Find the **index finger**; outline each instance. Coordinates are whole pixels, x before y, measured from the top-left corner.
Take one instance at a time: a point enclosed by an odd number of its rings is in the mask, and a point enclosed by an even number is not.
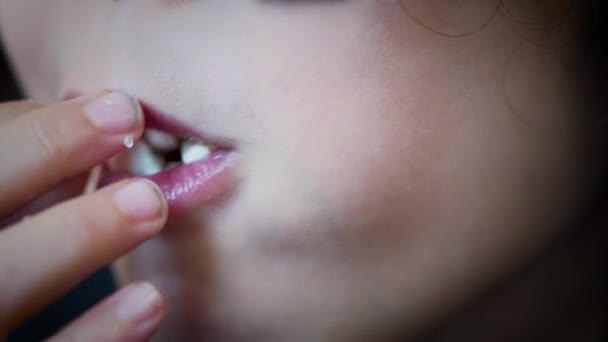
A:
[[[23,114],[37,109],[44,106],[40,104],[30,100],[23,100],[19,101],[12,101],[6,102],[1,104],[0,115],[0,125],[5,123]]]
[[[104,161],[125,148],[124,143],[126,138],[137,139],[142,135],[144,123],[141,108],[137,101],[122,93],[105,91],[91,96],[87,96],[45,107],[40,108],[20,116],[0,126],[0,196],[0,215],[13,211],[35,196],[64,179],[74,176]],[[0,111],[7,109],[6,105],[0,105]]]
[[[0,334],[48,304],[94,271],[123,255],[144,241],[158,234],[164,225],[167,218],[167,204],[161,190],[151,181],[143,179],[124,181],[110,186],[99,191],[61,204],[5,230],[0,233],[0,317]]]

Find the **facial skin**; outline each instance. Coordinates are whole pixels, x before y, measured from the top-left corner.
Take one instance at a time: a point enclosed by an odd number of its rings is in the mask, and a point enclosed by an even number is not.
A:
[[[468,305],[529,261],[566,230],[588,204],[598,175],[592,151],[593,125],[579,72],[586,62],[575,41],[582,11],[568,1],[506,2],[497,10],[498,0],[472,0],[457,4],[447,1],[168,1],[164,0],[70,1],[0,0],[0,25],[4,40],[28,95],[40,101],[56,100],[75,88],[87,92],[105,88],[125,91],[205,133],[232,141],[239,154],[239,182],[235,191],[224,200],[170,223],[180,227],[138,249],[121,263],[120,280],[149,279],[167,293],[171,315],[159,339],[192,340],[200,338],[292,341],[373,339],[390,336],[414,336]],[[557,15],[567,24],[539,31],[519,22],[542,22]]]

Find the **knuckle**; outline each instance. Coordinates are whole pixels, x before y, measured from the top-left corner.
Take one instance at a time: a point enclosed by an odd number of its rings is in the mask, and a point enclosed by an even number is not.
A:
[[[43,117],[41,119],[31,120],[30,127],[34,141],[50,159],[62,159],[68,157],[68,149],[62,142],[66,140],[64,135],[68,133],[62,131],[60,122],[54,122]]]
[[[117,314],[114,312],[109,320],[111,323],[106,331],[107,336],[109,340],[120,340],[131,335],[130,333],[136,329],[136,327],[133,323],[127,322],[123,319],[119,318]]]
[[[77,232],[72,237],[79,246],[89,246],[92,244],[113,240],[123,231],[120,218],[110,205],[99,206],[98,210],[86,205],[80,205],[78,209],[73,211],[77,213],[66,219],[70,221],[67,224],[74,228],[71,230]]]
[[[86,213],[82,213],[75,216],[72,220],[72,226],[77,233],[74,236],[77,244],[83,246],[87,246],[104,239],[112,230],[112,224],[102,224],[100,218],[95,218],[91,215]]]

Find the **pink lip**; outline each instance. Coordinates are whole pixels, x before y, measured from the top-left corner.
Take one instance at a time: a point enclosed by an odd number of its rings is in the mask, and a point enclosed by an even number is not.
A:
[[[147,128],[153,128],[181,137],[193,137],[199,140],[219,147],[206,159],[189,164],[184,164],[150,176],[141,177],[151,180],[158,184],[163,191],[168,201],[170,216],[179,216],[190,212],[226,195],[235,185],[235,179],[234,167],[237,154],[223,142],[212,142],[201,134],[192,130],[176,120],[166,115],[161,114],[152,107],[146,104],[142,104]],[[128,174],[117,174],[107,173],[101,181],[102,186],[133,176]]]
[[[183,165],[149,176],[136,176],[152,180],[161,188],[168,202],[171,217],[185,214],[206,204],[223,195],[227,194],[234,184],[234,175],[232,169],[235,156],[233,152],[218,151],[214,153],[207,159],[187,165]],[[100,183],[102,187],[124,179],[134,177],[134,175],[125,173],[105,173]]]

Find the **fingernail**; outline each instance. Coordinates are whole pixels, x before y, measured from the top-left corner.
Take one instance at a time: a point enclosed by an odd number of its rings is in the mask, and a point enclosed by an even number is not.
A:
[[[110,134],[127,133],[133,130],[137,124],[140,116],[139,107],[135,101],[126,94],[119,92],[113,92],[96,99],[89,103],[83,108],[86,115],[95,125],[106,133]]]
[[[159,292],[151,285],[147,283],[138,283],[130,286],[123,290],[118,305],[116,314],[120,319],[129,324],[132,328],[131,334],[135,337],[145,337],[154,331],[159,323],[162,316],[162,298]]]
[[[117,191],[114,195],[114,201],[123,213],[134,221],[143,222],[152,220],[158,218],[161,214],[164,207],[166,206],[164,196],[156,184],[146,179],[139,179],[128,184],[123,188]]]

